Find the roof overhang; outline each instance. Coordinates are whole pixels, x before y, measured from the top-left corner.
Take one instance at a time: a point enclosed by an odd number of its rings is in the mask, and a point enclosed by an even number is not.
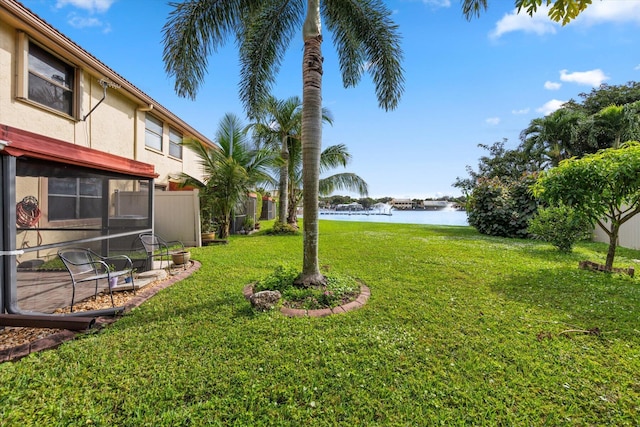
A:
[[[22,156],[105,171],[113,172],[143,178],[158,178],[154,165],[145,163],[108,153],[70,143],[5,125],[0,124],[0,154],[18,157]]]

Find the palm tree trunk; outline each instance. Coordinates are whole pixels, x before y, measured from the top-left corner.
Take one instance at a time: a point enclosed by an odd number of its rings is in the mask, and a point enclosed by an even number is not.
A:
[[[298,228],[297,219],[297,205],[299,201],[296,192],[297,190],[294,188],[290,188],[289,193],[289,198],[288,202],[289,204],[288,209],[287,220],[287,224],[288,224],[296,229]]]
[[[306,36],[308,20],[305,24],[305,32],[303,62],[303,92],[302,125],[303,194],[303,227],[304,245],[303,268],[302,272],[296,283],[303,286],[310,286],[323,284],[326,280],[319,270],[318,253],[318,209],[319,175],[322,134],[322,98],[321,94],[322,78],[322,64],[323,60],[321,52],[322,37],[319,26],[319,12],[317,2],[309,0],[309,15],[317,13],[316,30],[314,36]]]
[[[284,135],[282,139],[281,157],[283,161],[283,165],[280,170],[279,191],[279,200],[278,221],[282,224],[286,224],[287,220],[288,204],[288,175],[289,173],[288,168],[289,160],[288,141],[288,136]]]

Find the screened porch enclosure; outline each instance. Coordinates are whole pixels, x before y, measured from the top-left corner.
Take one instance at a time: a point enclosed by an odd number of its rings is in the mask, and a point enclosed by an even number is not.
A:
[[[68,304],[70,280],[56,253],[62,247],[76,246],[90,249],[104,256],[127,254],[134,262],[134,267],[141,271],[145,264],[145,254],[135,243],[138,234],[152,230],[151,200],[149,189],[154,187],[150,179],[144,180],[115,173],[94,170],[77,166],[57,164],[36,159],[18,158],[16,162],[16,188],[14,204],[16,208],[16,234],[15,247],[20,252],[17,256],[17,297],[21,310],[38,311],[48,311]],[[92,288],[87,285],[86,296],[92,295]],[[125,266],[113,265],[118,270]]]
[[[72,293],[71,278],[58,256],[60,248],[76,247],[90,249],[101,256],[128,255],[134,262],[134,268],[141,272],[146,263],[146,252],[135,243],[139,233],[153,231],[153,193],[155,174],[153,165],[68,143],[3,125],[0,129],[0,165],[1,227],[0,236],[2,260],[0,264],[0,312],[15,313],[50,313],[70,305]],[[76,287],[75,302],[94,295],[95,286]],[[110,267],[118,270],[125,267],[115,261]],[[108,285],[105,281],[98,286],[105,289]]]

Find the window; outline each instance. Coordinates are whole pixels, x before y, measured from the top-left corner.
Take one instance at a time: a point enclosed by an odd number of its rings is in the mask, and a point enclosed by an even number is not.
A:
[[[169,133],[169,155],[173,157],[181,159],[182,157],[182,145],[181,147],[182,139],[182,135],[176,131],[170,128]]]
[[[161,121],[147,114],[146,119],[145,145],[158,151],[162,151],[162,143],[163,125]]]
[[[72,116],[74,111],[74,79],[75,69],[70,65],[57,58],[34,43],[29,43],[28,54],[28,90],[27,95],[28,99],[32,101]]]
[[[54,178],[52,177],[48,179],[48,193],[49,221],[100,218],[102,214],[102,180],[99,178]]]

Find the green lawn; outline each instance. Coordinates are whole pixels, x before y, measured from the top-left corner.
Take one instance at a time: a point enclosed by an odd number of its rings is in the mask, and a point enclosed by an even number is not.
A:
[[[189,278],[166,289],[105,330],[76,339],[58,348],[0,365],[0,425],[194,426],[205,425],[257,426],[262,425],[320,426],[543,425],[639,425],[640,415],[640,280],[579,270],[579,260],[605,261],[606,245],[590,243],[578,244],[573,254],[563,254],[540,242],[485,237],[470,228],[320,221],[320,263],[334,273],[355,275],[372,289],[368,303],[358,310],[325,318],[286,318],[278,312],[254,313],[241,294],[243,286],[266,275],[281,263],[302,264],[302,236],[258,236],[232,237],[229,245],[192,249],[192,258],[202,261],[203,267]],[[629,267],[639,251],[619,250],[616,266]],[[599,329],[599,335],[565,331]]]

